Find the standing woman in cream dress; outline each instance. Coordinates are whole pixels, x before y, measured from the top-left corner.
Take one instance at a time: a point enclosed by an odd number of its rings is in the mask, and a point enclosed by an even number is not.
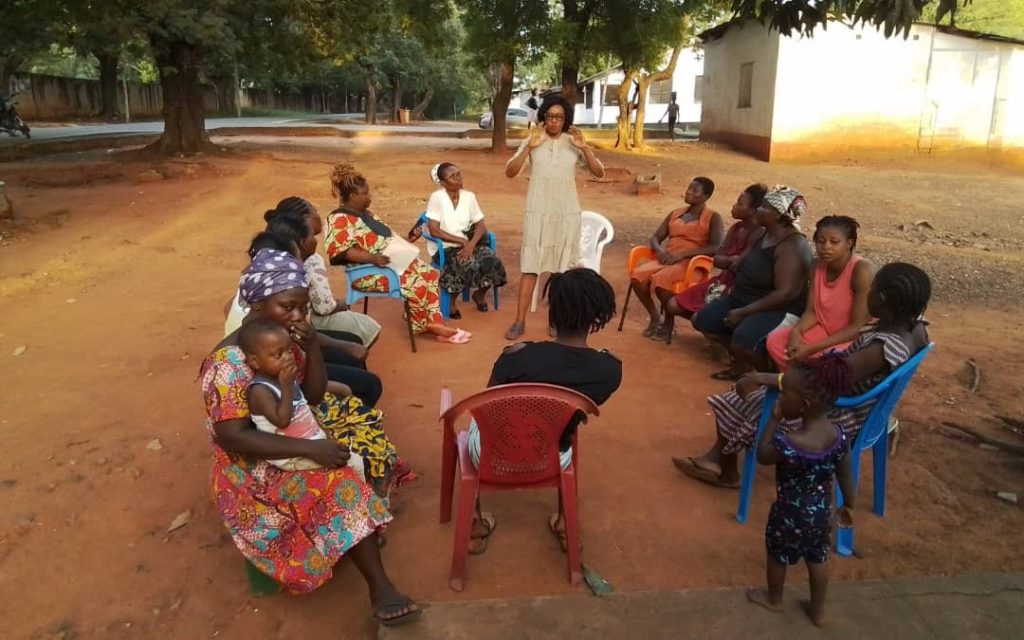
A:
[[[529,158],[532,168],[525,211],[521,252],[521,278],[516,319],[505,334],[507,340],[516,340],[524,334],[526,314],[529,309],[538,274],[543,272],[560,273],[579,265],[580,255],[581,212],[575,181],[576,167],[583,163],[592,175],[599,178],[604,176],[604,167],[585,140],[581,131],[573,126],[573,106],[561,96],[550,96],[544,100],[537,114],[540,126],[535,128],[506,165],[506,175],[511,178],[518,176]]]

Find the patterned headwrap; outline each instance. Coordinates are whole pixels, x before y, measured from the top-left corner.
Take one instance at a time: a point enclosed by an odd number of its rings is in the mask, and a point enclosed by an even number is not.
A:
[[[441,184],[442,181],[439,174],[439,169],[442,163],[439,163],[434,165],[431,169],[430,174],[431,180],[436,184]]]
[[[244,271],[239,283],[240,298],[248,305],[267,299],[281,292],[297,288],[307,288],[305,269],[300,261],[287,252],[265,248],[257,252],[248,268]]]
[[[803,196],[796,190],[784,185],[775,185],[764,197],[764,202],[770,205],[774,208],[784,217],[794,222],[802,216],[806,211],[807,205]]]

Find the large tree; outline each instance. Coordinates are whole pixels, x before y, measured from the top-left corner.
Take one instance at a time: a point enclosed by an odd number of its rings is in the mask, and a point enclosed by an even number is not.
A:
[[[886,37],[901,33],[906,37],[913,23],[921,18],[924,9],[929,5],[934,5],[939,22],[946,16],[953,20],[958,9],[971,4],[973,0],[732,0],[732,7],[736,17],[753,17],[786,35],[794,32],[810,34],[818,27],[825,28],[828,20],[840,19],[856,23],[863,22],[883,29]]]
[[[53,5],[59,13],[54,35],[57,40],[84,55],[92,55],[98,62],[102,104],[99,116],[113,119],[120,112],[117,85],[120,59],[123,49],[140,36],[141,28],[136,3],[129,0],[55,0]]]
[[[466,46],[483,69],[491,72],[496,79],[495,88],[491,101],[492,123],[493,128],[491,151],[504,152],[507,146],[506,127],[506,112],[511,98],[516,62],[521,57],[536,53],[547,37],[551,18],[548,3],[537,0],[469,0],[462,4],[465,10],[464,21],[467,33]]]
[[[6,0],[0,12],[0,95],[6,95],[13,75],[23,63],[35,54],[47,49],[51,41],[50,28],[55,18],[55,5],[47,0]]]

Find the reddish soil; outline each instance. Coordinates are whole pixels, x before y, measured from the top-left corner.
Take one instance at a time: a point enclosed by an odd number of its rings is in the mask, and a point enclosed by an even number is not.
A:
[[[220,337],[223,301],[231,294],[262,212],[286,194],[303,194],[328,209],[327,161],[351,156],[373,183],[376,209],[403,232],[426,202],[429,165],[445,159],[458,162],[499,237],[499,251],[515,271],[525,180],[503,178],[504,154],[380,141],[260,147],[234,138],[239,154],[202,160],[198,166],[161,165],[167,180],[136,181],[152,165],[132,155],[89,154],[2,166],[18,220],[0,228],[0,349],[5,403],[0,422],[0,615],[9,638],[175,638],[371,637],[365,589],[353,567],[342,561],[332,582],[310,596],[255,599],[249,594],[243,563],[211,505],[208,484],[209,453],[196,377],[199,362]],[[1019,506],[995,499],[995,490],[1024,494],[1022,459],[950,434],[940,423],[948,419],[1020,445],[1022,439],[993,416],[1024,417],[1021,360],[1012,345],[1024,343],[1021,315],[1024,179],[997,168],[930,159],[873,165],[792,166],[761,163],[729,151],[695,144],[630,156],[602,150],[606,163],[635,173],[663,173],[665,194],[638,199],[624,182],[580,182],[583,206],[606,214],[616,226],[616,240],[605,252],[603,270],[621,294],[628,246],[646,237],[696,173],[712,176],[719,185],[711,205],[726,213],[738,192],[752,180],[790,183],[806,192],[813,220],[827,212],[850,212],[863,222],[862,250],[877,259],[903,258],[924,264],[935,276],[935,300],[929,313],[937,349],[924,365],[898,412],[903,424],[898,453],[891,463],[887,518],[868,514],[870,482],[865,481],[856,535],[866,558],[833,562],[836,579],[1024,570],[1019,543],[1024,517]],[[669,346],[641,339],[642,313],[635,305],[621,334],[609,327],[592,341],[617,353],[624,362],[624,386],[582,433],[582,519],[586,562],[622,591],[756,584],[762,580],[762,528],[772,493],[769,470],[760,472],[750,524],[733,521],[737,494],[685,480],[671,465],[669,456],[699,453],[712,440],[713,424],[704,397],[725,387],[707,378],[719,365],[689,329]],[[384,378],[388,431],[422,479],[400,494],[384,557],[398,585],[423,602],[569,593],[563,556],[545,527],[555,496],[537,492],[486,496],[500,523],[486,554],[469,560],[468,589],[459,596],[446,587],[452,527],[437,524],[439,456],[438,400],[441,384],[463,397],[484,385],[514,308],[514,285],[503,291],[502,310],[482,315],[467,309],[462,325],[475,332],[471,344],[457,348],[424,339],[413,356],[404,337],[399,305],[375,300],[370,310],[387,328],[369,363]],[[964,382],[968,357],[980,366],[982,384],[974,394]],[[546,338],[542,314],[531,317],[527,338]],[[168,535],[168,524],[187,509],[191,522]],[[146,449],[158,437],[163,449]]]

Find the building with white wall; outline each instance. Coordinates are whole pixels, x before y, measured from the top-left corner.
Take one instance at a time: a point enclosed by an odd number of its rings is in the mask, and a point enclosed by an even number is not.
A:
[[[680,126],[689,123],[699,123],[701,118],[701,97],[703,65],[703,52],[699,48],[683,50],[680,54],[674,74],[670,79],[652,83],[648,91],[644,123],[668,122],[665,115],[672,93],[676,93],[676,97],[680,110],[677,122]],[[620,66],[581,80],[577,92],[574,119],[577,124],[604,125],[615,125],[619,114],[618,92],[624,76]],[[669,61],[669,56],[665,57],[665,66]],[[632,100],[633,92],[632,87],[629,94]]]
[[[874,27],[829,23],[827,29],[817,29],[812,37],[782,35],[752,20],[726,23],[703,33],[704,65],[700,133],[703,140],[722,141],[764,160],[813,160],[871,154],[916,154],[944,151],[987,154],[1024,165],[1024,42],[942,26],[914,24],[905,40],[900,34],[887,39]]]

